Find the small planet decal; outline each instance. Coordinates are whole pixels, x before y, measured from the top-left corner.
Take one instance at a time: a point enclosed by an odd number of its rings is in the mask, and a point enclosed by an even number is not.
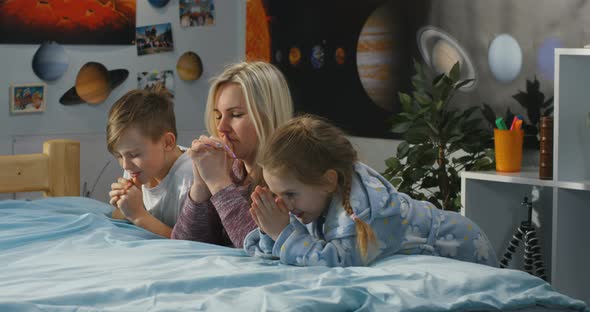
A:
[[[565,44],[559,38],[553,37],[547,37],[541,44],[537,52],[537,65],[538,71],[544,79],[552,81],[554,78],[555,52],[554,54],[555,49],[560,48],[564,48]]]
[[[325,56],[324,49],[322,45],[316,45],[312,47],[311,56],[311,64],[314,69],[319,69],[323,67],[325,62]]]
[[[53,81],[59,79],[67,70],[69,64],[69,60],[65,50],[62,46],[55,42],[44,42],[38,49],[33,57],[32,66],[34,73],[41,79],[47,81]]]
[[[199,79],[203,72],[202,63],[200,57],[195,52],[189,51],[181,55],[177,63],[177,69],[178,75],[182,80],[189,81],[193,81]]]
[[[346,59],[346,53],[344,49],[340,47],[335,50],[335,60],[337,64],[341,65],[345,63]]]
[[[299,64],[301,60],[301,53],[300,49],[296,47],[292,47],[289,52],[289,60],[290,64],[294,66]]]
[[[170,0],[149,0],[149,3],[153,6],[159,8],[161,8],[167,5],[169,1]]]
[[[499,82],[506,83],[512,82],[518,75],[521,71],[523,59],[522,51],[519,44],[514,37],[508,34],[500,34],[492,41],[488,50],[488,64],[493,75]]]

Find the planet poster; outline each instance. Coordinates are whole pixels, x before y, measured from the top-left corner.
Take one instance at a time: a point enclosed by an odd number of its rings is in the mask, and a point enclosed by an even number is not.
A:
[[[16,1],[6,0],[0,0],[0,43],[9,44],[38,44],[48,41],[54,41],[63,44],[126,45],[133,45],[135,37],[136,7],[136,0],[20,0]]]
[[[397,138],[391,131],[391,118],[400,113],[399,92],[410,93],[415,90],[412,81],[415,60],[435,75],[448,72],[457,61],[461,65],[460,79],[473,79],[470,83],[463,85],[454,96],[450,108],[462,110],[472,107],[492,108],[492,115],[503,116],[509,112],[522,115],[527,125],[535,125],[538,115],[528,109],[529,103],[521,103],[516,100],[522,92],[549,102],[553,98],[554,70],[554,48],[581,48],[590,43],[590,1],[564,0],[557,2],[550,0],[491,1],[487,0],[417,0],[411,1],[385,0],[344,1],[336,0],[248,0],[246,53],[249,59],[270,59],[285,75],[291,89],[297,113],[311,113],[325,117],[351,135],[364,137]],[[529,90],[530,86],[537,86],[539,90]]]
[[[408,1],[397,1],[387,2],[374,0],[358,1],[338,1],[334,0],[316,1],[278,1],[268,0],[263,2],[269,25],[271,37],[269,41],[271,60],[286,76],[294,99],[295,111],[299,113],[311,113],[325,117],[351,135],[369,137],[396,138],[389,130],[391,126],[388,122],[392,115],[400,111],[396,97],[397,92],[409,90],[411,86],[412,58],[419,56],[414,37],[408,34],[415,32],[426,19],[419,6],[412,8]],[[405,16],[410,11],[412,16]]]

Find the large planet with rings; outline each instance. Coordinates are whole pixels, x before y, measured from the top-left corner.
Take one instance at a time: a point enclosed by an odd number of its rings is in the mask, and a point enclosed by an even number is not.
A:
[[[474,89],[477,83],[477,72],[468,53],[456,39],[448,33],[441,29],[431,26],[426,26],[417,31],[417,41],[420,52],[426,64],[438,74],[448,74],[454,65],[458,62],[460,67],[460,74],[459,79],[463,80],[468,79],[475,79],[470,82],[462,86],[459,91],[469,91]]]

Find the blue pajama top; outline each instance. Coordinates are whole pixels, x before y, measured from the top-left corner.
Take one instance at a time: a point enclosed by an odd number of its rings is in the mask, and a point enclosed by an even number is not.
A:
[[[357,249],[355,223],[344,209],[340,195],[335,195],[323,216],[306,225],[292,215],[290,223],[281,233],[275,242],[257,228],[249,233],[244,240],[244,248],[249,255],[270,258],[279,258],[282,263],[300,266],[360,266],[394,254],[422,254],[447,257],[497,267],[498,264],[494,250],[483,231],[472,221],[458,213],[440,210],[429,202],[415,200],[403,193],[399,193],[387,180],[374,170],[362,163],[357,162],[354,167],[350,203],[355,214],[372,228],[376,237],[376,242],[372,244],[365,262]]]

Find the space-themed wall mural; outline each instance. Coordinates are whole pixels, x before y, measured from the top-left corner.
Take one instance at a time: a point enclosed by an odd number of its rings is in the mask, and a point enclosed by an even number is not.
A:
[[[28,44],[41,43],[45,41],[54,41],[64,44],[101,44],[130,45],[134,43],[135,35],[136,7],[136,0],[20,0],[16,1],[6,0],[0,0],[0,43],[21,44]]]
[[[483,107],[484,102],[500,115],[509,109],[515,113],[526,115],[526,111],[512,96],[525,89],[528,81],[538,80],[542,91],[548,99],[553,95],[554,49],[582,47],[590,42],[590,5],[588,1],[564,0],[557,2],[550,0],[416,0],[412,1],[390,0],[343,1],[339,0],[310,1],[300,0],[248,0],[247,27],[253,30],[246,40],[246,51],[249,59],[270,59],[287,76],[295,101],[296,111],[318,114],[331,120],[352,135],[368,137],[396,138],[390,131],[389,119],[399,111],[397,92],[412,92],[413,59],[427,65],[436,73],[447,72],[456,61],[461,64],[461,79],[475,79],[460,89],[453,102],[460,109],[475,106]],[[254,38],[266,28],[256,24],[259,18],[252,18],[253,14],[262,15],[268,26],[269,39],[267,43]],[[263,10],[250,8],[262,5]]]

